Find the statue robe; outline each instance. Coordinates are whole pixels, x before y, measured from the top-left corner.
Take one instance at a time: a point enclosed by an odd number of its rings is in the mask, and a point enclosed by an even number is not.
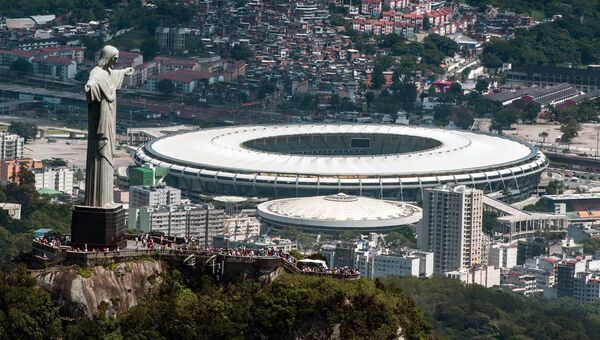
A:
[[[86,169],[85,206],[104,207],[114,204],[113,191],[113,179],[115,167],[114,160],[114,155],[116,139],[116,115],[117,109],[116,90],[120,89],[125,74],[125,70],[104,69],[96,66],[90,73],[86,88],[86,96],[88,104],[88,137]]]

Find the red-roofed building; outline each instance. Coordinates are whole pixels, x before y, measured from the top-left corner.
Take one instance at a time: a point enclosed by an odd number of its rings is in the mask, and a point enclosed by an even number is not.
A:
[[[34,73],[37,75],[43,75],[52,78],[62,80],[66,80],[74,78],[77,72],[76,61],[66,58],[49,56],[44,58],[38,57],[32,59],[31,62],[33,66]]]
[[[192,93],[197,86],[199,82],[204,82],[211,84],[218,82],[223,81],[223,77],[209,72],[194,71],[186,70],[180,70],[178,71],[161,73],[147,77],[146,88],[150,91],[158,92],[158,83],[162,80],[171,80],[175,86],[177,93]]]
[[[18,59],[24,59],[30,62],[36,55],[33,51],[13,50],[0,50],[0,67],[7,69],[11,66],[14,61]]]
[[[423,16],[422,14],[414,13],[407,13],[402,15],[403,20],[409,22],[415,27],[419,29],[422,29],[423,25]]]
[[[172,72],[182,70],[197,71],[199,68],[198,62],[192,59],[182,58],[167,57],[163,56],[154,57],[154,61],[159,65],[159,73],[168,72]]]

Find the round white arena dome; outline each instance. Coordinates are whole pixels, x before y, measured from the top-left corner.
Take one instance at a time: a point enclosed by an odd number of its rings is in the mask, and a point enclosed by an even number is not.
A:
[[[241,126],[209,129],[168,136],[150,142],[137,150],[133,158],[139,164],[151,164],[169,169],[169,183],[183,189],[192,199],[204,195],[222,195],[280,197],[296,197],[334,194],[340,192],[357,195],[399,200],[419,200],[423,189],[444,184],[460,184],[478,188],[488,192],[509,190],[514,196],[526,197],[535,192],[540,174],[548,165],[547,157],[533,146],[522,141],[501,136],[463,131],[411,126],[368,124],[312,124],[308,125],[277,125]]]
[[[422,209],[416,206],[401,202],[374,199],[340,193],[335,195],[280,199],[261,203],[257,208],[257,214],[267,226],[277,229],[289,227],[298,228],[310,231],[321,232],[334,232],[348,230],[356,230],[368,232],[381,232],[388,231],[403,225],[408,225],[418,222],[422,217]]]

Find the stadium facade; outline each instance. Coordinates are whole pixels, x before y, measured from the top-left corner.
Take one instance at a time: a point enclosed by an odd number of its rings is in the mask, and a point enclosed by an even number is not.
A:
[[[536,191],[540,175],[549,164],[544,154],[528,143],[506,137],[464,131],[394,125],[348,124],[315,124],[310,125],[274,125],[244,126],[208,129],[164,137],[145,144],[136,151],[133,159],[139,164],[149,164],[168,169],[170,185],[180,187],[191,199],[198,199],[202,195],[230,195],[278,198],[330,195],[342,192],[353,195],[404,201],[421,200],[424,189],[445,184],[465,185],[489,192],[510,192],[515,199],[528,197]]]

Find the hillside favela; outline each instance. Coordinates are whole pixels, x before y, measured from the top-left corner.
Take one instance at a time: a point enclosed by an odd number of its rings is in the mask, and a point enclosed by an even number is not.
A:
[[[0,339],[262,339],[285,340],[408,339],[600,340],[600,0],[0,0]]]

